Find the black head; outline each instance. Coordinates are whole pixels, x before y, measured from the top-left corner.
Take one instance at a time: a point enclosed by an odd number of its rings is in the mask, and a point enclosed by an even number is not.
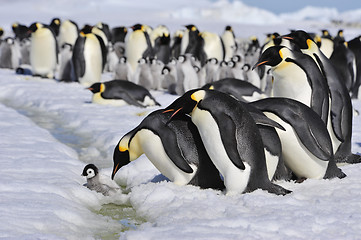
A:
[[[88,177],[92,177],[96,176],[98,173],[99,172],[97,167],[93,164],[89,164],[85,166],[82,173],[82,176]],[[93,174],[94,176],[92,176]]]
[[[194,89],[185,93],[180,97],[178,98],[163,111],[163,113],[170,112],[174,112],[168,121],[168,122],[171,121],[174,116],[178,114],[187,114],[191,113],[196,106],[197,106],[198,102],[192,98],[192,94],[201,89]]]
[[[264,65],[268,65],[272,67],[273,67],[279,64],[283,60],[280,50],[285,47],[283,46],[272,46],[264,51],[260,57],[258,61],[253,67],[252,69],[254,69],[259,66]]]
[[[81,30],[80,32],[85,33],[83,34],[88,34],[92,32],[92,28],[93,28],[91,25],[87,24],[85,25],[84,26]]]
[[[231,26],[227,25],[225,29],[225,31],[233,31]]]
[[[128,165],[126,164],[130,163],[130,156],[129,151],[127,147],[122,147],[121,144],[123,139],[121,139],[114,149],[113,158],[113,169],[111,179],[113,180],[115,175],[119,169],[123,166]]]
[[[298,31],[294,31],[287,35],[282,36],[283,39],[286,39],[290,41],[300,48],[301,49],[308,49],[308,46],[307,41],[314,41],[308,33],[302,30],[296,30]]]
[[[32,32],[36,32],[36,30],[37,30],[43,26],[41,23],[35,22],[36,23],[32,23],[29,28],[29,31]]]
[[[91,93],[95,93],[100,92],[101,88],[101,83],[99,82],[97,83],[92,84],[89,88],[86,88],[89,90],[93,92]]]
[[[171,72],[171,70],[168,66],[164,66],[161,73],[163,75],[167,74]]]
[[[139,30],[142,30],[142,24],[138,24],[140,23],[134,25],[130,28],[134,31]]]
[[[188,29],[188,30],[193,32],[198,31],[197,27],[195,25],[191,24],[187,25],[184,26]]]

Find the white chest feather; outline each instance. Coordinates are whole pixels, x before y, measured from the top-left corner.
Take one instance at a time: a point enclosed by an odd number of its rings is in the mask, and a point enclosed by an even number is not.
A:
[[[94,94],[93,94],[92,98],[92,102],[98,104],[106,105],[117,106],[121,106],[128,105],[128,103],[121,99],[105,99],[101,97],[101,93],[99,92]]]
[[[308,83],[306,73],[296,65],[292,63],[284,63],[280,66],[274,69],[273,69],[272,73],[274,77],[273,87],[272,94],[273,97],[285,97],[297,100],[303,103],[308,106],[310,106],[311,95],[312,89]]]
[[[197,168],[195,165],[190,165],[193,170],[193,173],[188,174],[179,169],[172,161],[168,156],[165,151],[163,145],[159,136],[154,134],[151,130],[141,129],[137,134],[138,141],[142,148],[144,153],[156,168],[165,176],[174,183],[178,185],[185,185],[189,183],[189,182],[194,176],[196,172]]]
[[[147,48],[147,44],[145,36],[143,31],[136,31],[131,34],[130,35],[126,45],[126,52],[127,60],[130,64],[132,68],[133,71],[135,71],[138,64],[138,60],[142,57],[142,55]]]
[[[56,67],[57,62],[56,61],[57,57],[56,50],[56,43],[55,39],[49,29],[43,28],[45,29],[39,29],[34,33],[32,33],[31,39],[30,56],[30,60],[32,68],[34,73],[42,75],[52,74]]]
[[[227,194],[242,193],[246,188],[248,184],[251,169],[249,165],[245,162],[243,162],[247,168],[245,170],[241,170],[235,166],[229,158],[223,145],[220,134],[219,129],[217,124],[209,112],[204,110],[200,110],[199,108],[195,108],[192,113],[192,121],[197,127],[201,136],[202,140],[209,155],[212,161],[224,178],[224,182],[227,190]]]
[[[91,35],[86,39],[84,47],[85,69],[85,73],[83,77],[79,78],[79,82],[84,85],[86,86],[90,86],[92,84],[96,82],[100,82],[101,80],[102,68],[102,54],[99,42],[95,35]]]
[[[302,143],[295,133],[292,127],[287,123],[274,114],[270,113],[265,113],[268,117],[282,125],[286,130],[286,131],[279,130],[276,128],[278,134],[281,140],[282,146],[282,152],[284,160],[287,166],[299,177],[303,177],[315,179],[322,179],[326,172],[328,165],[328,161],[323,161],[314,156]]]

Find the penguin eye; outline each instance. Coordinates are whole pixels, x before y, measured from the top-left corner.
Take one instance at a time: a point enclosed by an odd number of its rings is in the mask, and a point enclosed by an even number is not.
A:
[[[93,170],[92,169],[88,169],[87,172],[88,175],[93,174]]]

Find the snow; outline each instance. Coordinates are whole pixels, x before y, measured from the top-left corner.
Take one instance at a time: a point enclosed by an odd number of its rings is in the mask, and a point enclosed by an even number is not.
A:
[[[81,174],[86,163],[93,163],[101,169],[102,174],[109,177],[111,173],[113,150],[120,138],[140,123],[145,116],[158,108],[154,107],[143,109],[132,106],[115,107],[91,104],[91,92],[76,83],[67,84],[48,79],[15,75],[14,70],[0,69],[0,238],[9,239],[208,239],[357,239],[361,230],[361,180],[361,164],[340,166],[347,175],[345,179],[320,180],[307,180],[301,184],[281,181],[276,183],[294,192],[285,196],[277,196],[261,190],[237,196],[226,196],[221,192],[209,189],[203,190],[193,186],[178,186],[164,179],[144,155],[118,171],[115,181],[122,186],[124,193],[106,197],[83,186],[86,180]],[[1,7],[4,13],[0,17],[3,27],[9,29],[14,20],[28,24],[38,19],[48,23],[52,17],[72,18],[80,23],[95,23],[101,20],[114,26],[120,22],[130,24],[137,22],[167,23],[175,30],[192,20],[203,29],[221,32],[226,24],[233,23],[236,35],[244,37],[255,35],[263,37],[266,32],[277,31],[287,33],[291,27],[317,31],[327,26],[333,34],[339,28],[319,18],[321,10],[292,13],[278,17],[261,9],[251,8],[247,23],[236,10],[243,9],[241,14],[247,14],[247,6],[238,1],[177,1],[168,6],[162,1],[101,1],[55,1],[49,9],[49,1],[38,0],[34,1],[12,1]],[[354,116],[352,149],[354,153],[361,153],[361,116]],[[151,92],[164,108],[177,97],[158,91]],[[360,34],[360,28],[344,28],[345,36],[348,40]],[[358,21],[360,9],[347,12],[348,18]],[[346,16],[331,9],[324,9],[330,18]],[[361,100],[354,100],[354,108],[361,112]],[[138,10],[135,4],[141,4],[147,11],[139,8],[142,18],[135,14]],[[15,17],[10,14],[15,7],[20,13]],[[256,16],[271,14],[262,20]],[[103,74],[103,80],[110,80],[109,75]],[[188,8],[192,2],[195,8]]]

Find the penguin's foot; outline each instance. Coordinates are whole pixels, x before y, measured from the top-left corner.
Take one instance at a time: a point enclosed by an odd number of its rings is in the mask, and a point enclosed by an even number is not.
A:
[[[288,194],[293,192],[280,186],[275,184],[271,183],[271,185],[265,189],[263,190],[269,191],[267,192],[272,193],[278,195],[283,195],[283,196]]]
[[[345,163],[352,164],[361,163],[361,155],[356,154],[352,154],[344,158],[338,158],[336,161],[336,163]]]
[[[295,183],[302,183],[306,180],[308,179],[304,177],[302,177],[297,179],[296,178]]]

